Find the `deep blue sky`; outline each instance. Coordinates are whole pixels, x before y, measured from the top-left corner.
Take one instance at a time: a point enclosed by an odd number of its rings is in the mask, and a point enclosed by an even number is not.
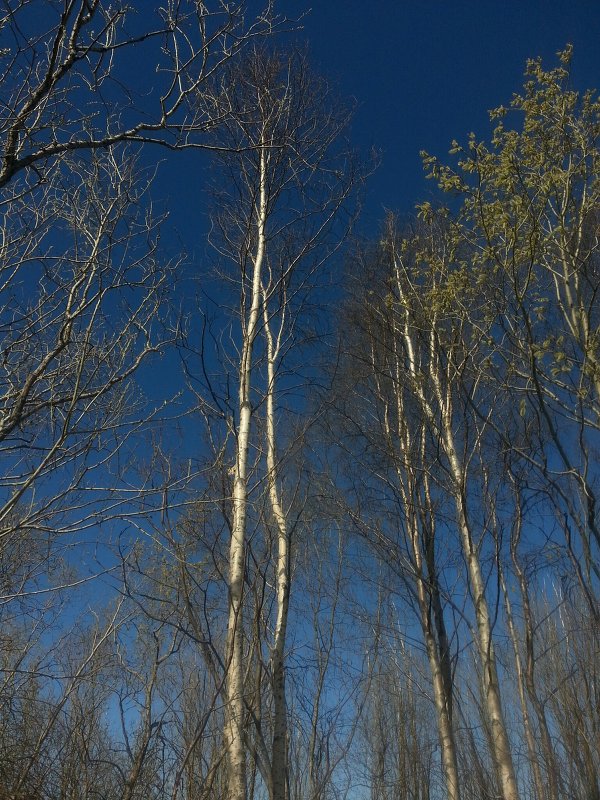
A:
[[[510,102],[511,95],[521,89],[526,58],[541,55],[548,67],[557,63],[555,53],[569,42],[574,44],[573,79],[577,88],[600,88],[600,0],[522,0],[468,1],[414,0],[407,2],[388,0],[320,0],[303,19],[302,28],[293,35],[299,42],[307,42],[316,69],[330,78],[342,95],[353,97],[358,105],[350,138],[365,153],[373,146],[382,151],[382,164],[369,181],[359,230],[366,237],[376,237],[386,209],[407,213],[436,190],[424,177],[419,152],[423,149],[445,158],[452,139],[464,140],[472,130],[481,138],[489,137],[488,109]],[[206,243],[209,205],[204,168],[211,160],[194,151],[175,156],[153,149],[149,157],[164,160],[152,193],[160,209],[166,207],[172,212],[166,230],[178,237],[175,242],[167,236],[175,250],[181,241],[191,273],[203,284],[214,255]],[[309,7],[309,0],[279,0],[279,11],[294,19]],[[250,0],[255,9],[261,9],[264,0]]]
[[[574,44],[573,79],[577,88],[600,88],[600,2],[596,0],[504,0],[458,0],[446,2],[439,0],[321,0],[307,13],[295,38],[308,44],[315,68],[326,75],[338,88],[341,95],[354,98],[358,106],[350,138],[364,152],[374,146],[382,152],[382,164],[369,182],[361,229],[364,234],[374,235],[386,208],[404,213],[435,190],[424,178],[418,151],[424,149],[444,158],[453,139],[463,140],[471,130],[484,139],[490,132],[487,110],[509,102],[513,93],[521,88],[526,59],[541,55],[548,67],[556,63],[555,53],[569,41]],[[177,221],[173,220],[189,244],[190,230],[202,231],[205,208],[201,193],[203,177],[185,157],[171,161],[165,193],[172,208],[177,208]],[[279,12],[293,18],[310,8],[309,0],[279,0]],[[251,2],[259,9],[260,0]]]
[[[485,0],[481,1],[403,0],[320,0],[305,19],[302,37],[309,42],[315,66],[338,84],[342,94],[354,96],[358,104],[352,138],[361,149],[374,145],[382,150],[383,162],[369,184],[363,231],[373,233],[385,208],[406,212],[435,187],[424,180],[419,155],[421,148],[444,157],[453,138],[462,140],[472,129],[483,139],[490,130],[486,111],[507,101],[521,87],[526,58],[540,55],[548,65],[556,64],[555,53],[568,42],[574,43],[573,82],[580,88],[600,88],[600,3],[595,0],[558,1],[554,0]],[[282,0],[279,9],[292,17],[303,4],[297,0]]]
[[[481,138],[489,137],[488,109],[510,102],[511,95],[522,87],[526,58],[540,55],[548,67],[556,64],[555,53],[569,42],[574,44],[573,79],[577,88],[600,88],[600,0],[503,0],[449,0],[413,0],[409,2],[398,0],[321,0],[307,13],[294,37],[308,44],[315,68],[332,81],[342,96],[355,98],[357,109],[351,133],[352,142],[365,153],[373,146],[382,152],[382,164],[369,181],[360,228],[363,235],[376,236],[385,209],[407,212],[436,190],[424,177],[418,152],[423,149],[445,158],[452,139],[464,140],[471,130]],[[178,232],[189,255],[197,262],[205,260],[208,198],[204,193],[206,160],[196,154],[169,159],[166,153],[153,154],[166,160],[153,196],[172,210],[170,227]],[[310,0],[278,0],[279,12],[295,19],[310,7]],[[251,5],[260,10],[263,0],[251,0]]]

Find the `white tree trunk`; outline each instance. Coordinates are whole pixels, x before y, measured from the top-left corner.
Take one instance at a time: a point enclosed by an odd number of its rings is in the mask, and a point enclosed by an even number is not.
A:
[[[272,800],[285,800],[287,776],[287,718],[285,688],[285,674],[284,653],[288,615],[290,581],[289,576],[289,539],[287,519],[280,499],[278,485],[278,465],[276,449],[275,414],[275,366],[279,345],[275,343],[272,335],[268,316],[267,301],[265,295],[264,308],[264,323],[267,348],[267,371],[268,385],[266,399],[267,468],[270,503],[278,534],[276,573],[277,613],[271,659],[272,682],[274,711],[271,770]]]
[[[442,416],[444,447],[450,466],[453,482],[458,525],[464,554],[467,564],[474,602],[478,637],[477,642],[483,677],[484,702],[491,729],[492,753],[503,800],[518,800],[519,795],[508,735],[502,709],[501,699],[487,598],[477,550],[473,540],[467,514],[466,501],[466,481],[464,471],[455,447],[448,406]]]
[[[405,347],[408,371],[413,383],[413,389],[425,416],[434,429],[438,430],[441,444],[449,463],[458,527],[463,553],[466,561],[474,601],[477,631],[477,645],[483,673],[484,704],[491,730],[492,755],[503,800],[519,800],[519,795],[507,730],[503,715],[489,612],[477,549],[474,543],[467,513],[466,474],[457,452],[454,437],[452,408],[453,376],[444,372],[440,359],[440,354],[436,331],[435,313],[431,322],[427,358],[427,367],[433,398],[425,394],[421,372],[420,353],[416,341],[410,312],[406,312],[399,327],[399,332]],[[406,299],[406,308],[410,310],[410,300],[405,294],[400,260],[394,257],[395,279],[399,296]]]
[[[451,716],[451,678],[445,678],[439,642],[434,632],[431,616],[432,599],[430,595],[433,587],[428,584],[419,529],[417,505],[419,501],[416,497],[418,490],[416,486],[415,475],[418,470],[423,468],[425,457],[425,444],[424,431],[419,441],[415,441],[405,407],[402,384],[402,357],[394,345],[396,394],[397,433],[392,432],[384,390],[379,391],[385,405],[384,426],[388,441],[397,441],[398,455],[404,468],[396,467],[415,569],[415,577],[420,620],[431,674],[442,761],[448,800],[460,800],[460,791],[457,754]],[[430,491],[426,490],[422,502],[427,504],[426,514],[431,506]],[[433,611],[441,615],[441,607]],[[419,453],[415,464],[415,453]],[[426,484],[427,478],[424,474],[423,479]],[[427,565],[430,577],[432,571]]]
[[[431,672],[441,751],[441,756],[445,779],[448,800],[460,800],[459,777],[455,741],[450,713],[450,705],[451,699],[447,695],[447,689],[444,678],[440,651],[433,632],[429,609],[430,601],[423,573],[423,561],[420,549],[418,529],[411,523],[410,528],[410,535],[417,576],[417,595],[422,628],[425,641],[426,650]]]
[[[524,674],[520,652],[518,636],[515,626],[506,582],[501,572],[500,577],[501,588],[504,596],[508,630],[512,645],[514,654],[517,685],[523,721],[524,730],[531,770],[537,798],[543,798],[545,794],[545,785],[542,777],[528,705],[525,690]],[[557,800],[549,785],[547,791],[549,800]]]
[[[239,376],[239,416],[233,494],[233,522],[230,547],[229,566],[229,610],[227,650],[226,714],[224,736],[227,753],[227,771],[229,800],[246,800],[246,763],[244,733],[243,607],[243,595],[245,564],[245,545],[248,489],[247,461],[250,437],[252,411],[251,402],[252,354],[260,316],[261,298],[261,274],[265,251],[265,234],[267,211],[266,177],[267,157],[265,147],[260,154],[259,196],[256,212],[257,245],[254,259],[250,309],[243,334],[242,349]]]

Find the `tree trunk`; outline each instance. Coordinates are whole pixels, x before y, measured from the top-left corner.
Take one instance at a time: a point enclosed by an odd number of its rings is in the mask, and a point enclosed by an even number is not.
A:
[[[253,271],[251,304],[246,328],[243,332],[243,339],[239,378],[239,417],[233,497],[233,518],[229,562],[229,610],[227,650],[226,715],[224,735],[228,762],[228,788],[230,800],[246,800],[246,760],[244,738],[244,681],[243,658],[243,595],[245,564],[245,545],[247,506],[247,466],[252,412],[251,401],[252,355],[260,314],[261,298],[261,273],[265,250],[265,232],[267,211],[266,180],[267,155],[263,147],[260,156],[259,194],[257,211],[257,244]]]
[[[268,317],[267,300],[265,295],[264,304],[264,323],[267,348],[267,375],[268,383],[266,403],[267,466],[270,504],[277,528],[278,538],[276,573],[277,614],[274,639],[271,655],[271,665],[274,711],[271,765],[272,800],[285,800],[287,781],[287,716],[286,709],[284,653],[288,615],[290,582],[289,577],[290,554],[287,519],[280,499],[278,485],[278,466],[276,450],[274,397],[275,393],[275,362],[279,348],[274,342]]]
[[[394,252],[393,257],[394,277],[398,294],[405,310],[399,321],[398,332],[404,344],[406,367],[412,382],[412,389],[425,417],[438,436],[448,462],[453,485],[452,489],[462,550],[466,561],[475,607],[478,651],[482,667],[485,710],[490,723],[492,752],[503,800],[518,800],[519,796],[506,725],[503,716],[489,612],[477,549],[474,544],[468,518],[466,491],[466,474],[456,449],[453,428],[452,399],[454,375],[445,372],[441,362],[441,355],[435,312],[429,321],[427,337],[419,350],[415,332],[419,327],[412,324],[410,291],[404,285],[401,259]],[[424,392],[421,357],[424,353],[426,357],[430,389],[436,405],[432,405],[429,394]]]
[[[449,414],[443,413],[442,418],[444,445],[449,462],[454,485],[454,491],[458,525],[464,554],[467,564],[474,601],[478,636],[477,644],[482,670],[485,709],[490,723],[493,756],[503,800],[518,800],[519,795],[507,730],[503,714],[489,612],[479,559],[472,537],[467,514],[464,472],[455,448]]]
[[[538,758],[525,691],[523,668],[520,653],[517,632],[515,628],[507,586],[503,575],[501,573],[500,580],[504,598],[508,629],[514,652],[517,684],[530,765],[534,783],[537,800],[542,800],[546,795]],[[552,800],[556,800],[555,796],[548,786],[548,795]]]
[[[417,590],[418,602],[427,655],[431,671],[443,769],[446,783],[447,796],[448,800],[460,800],[459,780],[455,741],[451,716],[451,696],[448,696],[448,683],[444,674],[440,648],[433,629],[433,625],[429,609],[430,601],[429,592],[423,572],[423,564],[418,539],[418,533],[412,525],[410,533],[417,574]]]

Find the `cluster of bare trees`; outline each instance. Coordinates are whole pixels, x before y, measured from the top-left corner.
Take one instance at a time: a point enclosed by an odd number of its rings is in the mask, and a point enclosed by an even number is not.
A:
[[[43,2],[7,2],[1,21],[0,419],[0,797],[72,800],[99,798],[325,800],[341,797],[533,800],[600,797],[597,471],[594,467],[599,414],[598,257],[600,107],[593,92],[580,96],[569,87],[569,50],[554,71],[531,61],[523,95],[496,113],[492,143],[454,144],[456,169],[425,156],[426,167],[440,185],[440,203],[419,206],[419,218],[405,225],[389,215],[377,244],[356,246],[343,268],[333,257],[348,240],[365,171],[343,138],[352,112],[310,68],[304,51],[276,49],[270,37],[286,24],[270,4],[254,15],[246,3],[173,1],[158,9],[90,0]],[[160,243],[166,217],[154,212],[148,147],[210,151],[210,270],[202,270],[197,301],[177,296],[185,257]],[[162,367],[177,379],[164,396],[144,391]]]
[[[405,668],[410,698],[415,670],[423,670],[417,684],[430,696],[436,715],[444,788],[434,790],[431,775],[421,774],[417,791],[401,767],[386,772],[387,746],[382,736],[369,768],[379,783],[391,774],[390,795],[468,797],[534,798],[595,797],[598,793],[597,688],[594,681],[598,627],[598,589],[596,495],[598,312],[598,125],[600,105],[592,92],[581,96],[568,86],[570,50],[566,50],[559,67],[546,73],[538,61],[530,62],[524,94],[491,115],[498,120],[490,147],[471,138],[464,148],[455,142],[456,169],[425,155],[425,165],[442,190],[455,196],[454,211],[424,203],[416,222],[403,226],[389,217],[380,242],[357,255],[349,313],[354,339],[347,370],[354,392],[344,391],[338,441],[349,476],[358,465],[363,481],[352,480],[349,509],[357,532],[386,565],[394,597],[407,594],[416,613],[413,623],[391,636],[393,670],[406,635],[422,640]],[[402,726],[402,737],[410,732],[411,746],[419,748],[419,728],[411,717]],[[565,713],[580,742],[581,756],[573,756],[572,737],[564,727]],[[589,646],[590,663],[578,660],[582,638]],[[514,130],[504,120],[512,114],[520,117]],[[578,698],[576,710],[563,693]],[[376,697],[390,689],[378,683]]]

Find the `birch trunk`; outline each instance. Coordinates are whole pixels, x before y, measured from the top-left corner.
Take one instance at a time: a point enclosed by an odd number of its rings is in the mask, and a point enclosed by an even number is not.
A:
[[[525,642],[525,661],[524,680],[528,695],[537,718],[539,729],[540,741],[547,777],[546,790],[540,797],[546,797],[550,800],[558,800],[560,793],[560,775],[556,760],[544,705],[540,699],[536,688],[535,669],[534,636],[535,625],[529,599],[526,577],[519,563],[516,546],[517,542],[511,544],[512,558],[520,589],[524,620]]]
[[[403,469],[398,466],[397,473],[415,569],[419,615],[431,674],[442,761],[448,800],[460,800],[460,789],[456,745],[452,722],[452,682],[447,655],[447,642],[431,542],[433,521],[426,469],[422,468],[425,462],[425,436],[423,430],[416,443],[410,428],[402,394],[402,366],[399,353],[394,346],[396,377],[396,408],[398,428],[397,441]],[[429,541],[429,552],[423,558],[417,507],[421,510],[421,525],[431,528],[422,535]],[[416,480],[414,464],[415,452],[417,456],[418,469],[423,469],[424,490],[420,493]],[[384,417],[387,437],[391,442],[391,431],[387,409]],[[430,614],[433,607],[435,626]]]
[[[406,382],[404,351],[396,336],[391,337],[391,364],[383,366],[378,364],[376,338],[371,341],[371,365],[377,393],[377,402],[381,405],[383,431],[394,462],[414,570],[419,618],[431,674],[442,762],[448,800],[460,800],[460,790],[456,744],[452,723],[452,679],[448,654],[448,645],[438,584],[433,545],[435,525],[428,480],[426,457],[426,434],[422,416],[416,418],[407,411],[405,395],[411,391]],[[386,377],[392,377],[392,390],[387,382]],[[389,366],[391,376],[386,375]]]
[[[519,795],[508,735],[503,714],[489,610],[485,593],[485,587],[478,555],[473,539],[467,513],[466,488],[466,477],[455,447],[453,433],[451,427],[451,417],[448,406],[442,417],[444,448],[448,459],[453,480],[458,525],[464,554],[467,564],[474,602],[478,637],[477,645],[481,663],[483,679],[484,703],[491,730],[492,753],[503,800],[519,800]]]
[[[221,108],[225,133],[220,145],[228,184],[215,192],[218,203],[212,240],[221,259],[233,262],[242,275],[241,314],[242,336],[239,351],[236,451],[232,497],[229,575],[229,593],[224,740],[227,750],[228,800],[244,800],[248,792],[245,760],[256,762],[264,786],[256,785],[257,792],[283,799],[287,782],[284,655],[289,597],[288,523],[282,503],[275,442],[275,375],[282,357],[283,341],[291,345],[295,321],[312,286],[312,276],[339,246],[336,219],[354,183],[351,161],[334,143],[345,127],[347,117],[331,106],[326,83],[312,74],[302,53],[271,51],[257,43],[240,65],[231,66],[227,82],[219,81],[209,107]],[[260,613],[255,619],[253,647],[247,647],[248,621],[241,620],[250,602],[243,599],[247,553],[248,465],[249,446],[256,444],[256,480],[265,490],[277,539],[276,616],[274,636],[268,658],[273,677],[274,741],[265,743],[263,719],[263,681],[252,697],[243,695],[255,663],[263,667],[264,647],[270,635],[270,615]],[[257,612],[267,595],[271,604],[269,578],[260,567],[252,571],[252,585],[258,599]],[[265,440],[252,427],[252,403],[257,397],[266,415]],[[260,370],[253,365],[253,353],[260,338]],[[277,331],[271,336],[269,318],[276,315]],[[264,520],[253,519],[263,531]]]
[[[427,420],[437,434],[448,462],[461,545],[466,562],[474,601],[477,632],[477,644],[483,675],[484,704],[491,730],[492,754],[503,800],[518,800],[519,795],[507,730],[503,715],[489,612],[477,549],[474,543],[468,517],[466,489],[466,473],[456,448],[453,426],[452,400],[454,388],[450,364],[445,371],[441,361],[436,327],[437,323],[435,310],[430,316],[428,342],[417,341],[418,324],[413,324],[412,310],[415,299],[406,288],[405,273],[401,260],[393,253],[394,277],[403,312],[398,325],[398,332],[403,344],[407,369],[415,396]],[[426,393],[423,387],[426,380],[431,389]],[[426,364],[420,363],[424,355]]]
[[[261,297],[261,272],[265,253],[267,206],[266,180],[267,160],[266,150],[263,145],[260,154],[259,194],[256,212],[256,227],[257,243],[254,257],[250,307],[243,337],[239,376],[239,391],[238,406],[239,416],[233,494],[233,520],[229,559],[229,609],[227,647],[226,715],[224,735],[227,757],[228,792],[230,800],[246,800],[246,760],[244,734],[243,605],[243,595],[245,564],[245,547],[248,489],[247,461],[250,437],[252,412],[251,401],[252,375],[252,354],[260,317]]]
[[[536,797],[540,800],[545,797],[544,784],[540,768],[526,696],[524,682],[524,675],[517,634],[512,613],[512,609],[504,576],[501,573],[500,578],[501,587],[504,597],[507,620],[507,625],[514,653],[517,684],[529,759],[535,789]],[[549,788],[549,799],[556,800]]]
[[[460,800],[460,789],[455,740],[450,710],[451,706],[451,699],[448,695],[447,682],[445,678],[440,650],[434,633],[429,609],[430,599],[423,573],[423,563],[418,542],[418,533],[412,525],[410,533],[417,574],[417,590],[418,602],[427,655],[431,672],[441,752],[441,756],[446,786],[448,800]]]
[[[275,342],[271,331],[265,293],[263,309],[267,356],[267,373],[268,385],[266,399],[266,414],[267,462],[269,497],[273,515],[277,528],[278,539],[276,573],[277,612],[274,639],[271,655],[271,666],[274,712],[271,768],[272,800],[285,800],[287,779],[287,716],[286,709],[284,653],[288,616],[290,580],[289,572],[290,568],[289,539],[287,519],[280,498],[278,486],[278,465],[276,449],[275,416],[275,364],[279,348],[279,341]]]

